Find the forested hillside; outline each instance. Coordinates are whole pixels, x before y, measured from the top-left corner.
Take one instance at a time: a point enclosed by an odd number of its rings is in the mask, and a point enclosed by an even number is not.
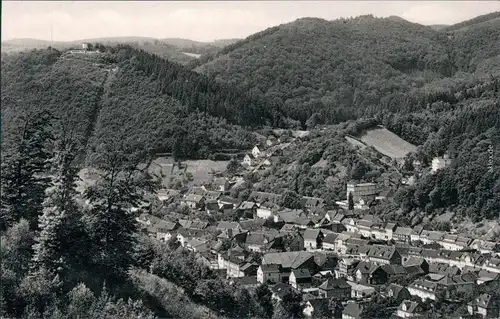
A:
[[[113,47],[101,47],[102,52],[93,54],[65,53],[54,49],[40,50],[10,56],[2,60],[2,148],[7,147],[19,137],[20,117],[36,112],[46,110],[59,119],[57,129],[66,130],[77,136],[82,151],[92,151],[100,144],[118,140],[128,146],[149,151],[172,152],[179,157],[206,157],[215,149],[247,149],[253,144],[253,137],[242,126],[249,127],[264,124],[277,125],[280,120],[279,108],[258,94],[239,90],[213,81],[188,70],[177,64],[128,46]]]
[[[225,49],[216,57],[202,57],[198,70],[217,77],[219,81],[258,87],[270,97],[284,101],[284,111],[293,115],[309,128],[318,124],[339,122],[350,118],[373,117],[375,124],[381,124],[419,148],[407,159],[406,174],[413,174],[412,159],[418,159],[426,166],[430,165],[433,157],[448,153],[453,159],[452,165],[436,174],[421,178],[412,187],[401,187],[395,203],[379,211],[387,217],[410,224],[422,222],[423,218],[453,211],[457,221],[469,218],[475,221],[498,218],[500,206],[500,181],[498,153],[500,149],[500,81],[499,56],[500,25],[497,20],[487,23],[475,24],[450,38],[429,28],[393,19],[377,19],[369,17],[360,18],[330,22],[316,19],[302,19],[290,24],[269,29]],[[336,127],[328,136],[321,135],[291,151],[289,157],[277,164],[258,186],[263,190],[290,190],[306,196],[320,196],[332,201],[345,198],[343,187],[348,179],[368,180],[382,176],[391,168],[380,164],[375,157],[357,153],[342,137],[346,132]],[[349,134],[362,133],[364,125],[354,124]],[[331,61],[346,58],[343,64],[332,65]],[[360,51],[363,45],[369,46],[370,50]],[[336,118],[330,114],[346,114]],[[321,101],[332,101],[328,105]]]
[[[442,32],[438,32],[428,27],[408,22],[401,19],[381,19],[370,16],[363,16],[359,18],[330,21],[306,18],[268,29],[229,46],[211,56],[205,56],[193,62],[197,71],[214,77],[219,81],[249,88],[257,88],[270,97],[284,103],[284,111],[303,124],[316,112],[325,123],[335,123],[364,116],[372,116],[383,110],[398,112],[425,108],[435,92],[428,92],[436,86],[462,84],[465,76],[468,83],[498,70],[498,44],[499,29],[498,24],[487,24],[472,28],[450,39]]]

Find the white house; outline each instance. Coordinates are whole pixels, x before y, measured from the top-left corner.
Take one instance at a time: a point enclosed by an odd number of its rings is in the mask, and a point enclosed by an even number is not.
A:
[[[246,154],[243,160],[242,165],[251,166],[255,164],[255,157],[251,154]]]
[[[438,285],[436,282],[432,282],[427,280],[418,280],[414,282],[408,287],[409,294],[413,296],[417,296],[424,300],[427,299],[436,300],[438,291]]]
[[[419,313],[420,313],[422,309],[421,308],[417,302],[408,300],[404,300],[397,309],[396,315],[400,318],[414,318],[419,317]]]
[[[438,170],[446,167],[450,165],[452,161],[451,160],[446,153],[443,157],[435,157],[432,161],[432,173],[434,173]]]
[[[273,217],[272,206],[271,204],[267,203],[262,203],[257,209],[256,214],[258,218],[261,218],[266,219],[272,217]]]
[[[281,274],[279,265],[273,264],[269,264],[267,265],[260,265],[257,271],[257,281],[260,283],[268,282],[268,281],[272,283],[277,283],[281,282]]]
[[[259,158],[262,154],[262,152],[259,148],[258,146],[254,146],[254,147],[251,152],[252,152],[252,154],[255,158]]]

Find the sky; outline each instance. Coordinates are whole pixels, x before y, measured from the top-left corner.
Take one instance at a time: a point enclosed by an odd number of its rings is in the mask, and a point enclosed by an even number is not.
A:
[[[102,37],[139,36],[157,38],[183,38],[201,41],[212,41],[217,39],[244,38],[254,33],[279,24],[290,22],[303,17],[314,17],[332,20],[342,17],[351,17],[367,14],[372,14],[378,17],[399,16],[409,21],[427,25],[434,24],[452,24],[472,18],[476,16],[500,10],[500,1],[335,1],[164,1],[2,1],[2,41],[17,38],[32,38],[50,41],[52,28],[52,40],[57,41],[69,41]]]

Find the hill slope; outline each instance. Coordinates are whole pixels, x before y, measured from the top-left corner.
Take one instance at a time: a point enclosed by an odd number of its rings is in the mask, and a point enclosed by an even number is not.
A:
[[[294,22],[269,29],[227,47],[212,57],[206,57],[195,62],[199,64],[196,71],[215,77],[221,81],[246,87],[256,87],[269,96],[283,101],[290,115],[304,123],[314,112],[321,112],[326,122],[337,122],[358,116],[364,113],[372,113],[391,97],[414,87],[420,87],[435,78],[441,78],[453,74],[454,70],[447,51],[447,37],[427,27],[410,23],[401,19],[380,19],[366,16],[354,19],[330,21],[308,18],[300,19]]]
[[[210,56],[205,56],[191,63],[196,71],[214,77],[219,81],[249,88],[257,88],[269,97],[283,102],[286,113],[303,124],[315,113],[321,113],[320,119],[326,123],[335,123],[364,116],[372,116],[383,110],[395,111],[410,110],[420,107],[418,99],[437,81],[443,81],[461,74],[456,72],[474,72],[482,62],[495,66],[500,55],[500,47],[494,47],[498,40],[498,26],[493,24],[469,30],[449,40],[445,33],[436,31],[428,27],[393,18],[380,19],[367,16],[353,19],[330,21],[307,18],[268,29],[229,46]],[[493,59],[487,63],[484,59]],[[412,95],[405,94],[411,91]]]
[[[233,88],[217,84],[176,64],[128,46],[106,47],[105,52],[92,54],[62,52],[55,50],[41,50],[18,54],[5,58],[2,62],[2,125],[3,147],[13,142],[18,131],[19,117],[26,113],[48,110],[59,119],[58,124],[70,128],[78,138],[83,150],[93,152],[98,145],[119,141],[132,148],[163,152],[174,151],[178,157],[206,157],[217,149],[248,149],[253,142],[253,136],[241,126],[252,126],[264,123],[274,124],[277,115],[268,101],[255,94],[245,93]]]

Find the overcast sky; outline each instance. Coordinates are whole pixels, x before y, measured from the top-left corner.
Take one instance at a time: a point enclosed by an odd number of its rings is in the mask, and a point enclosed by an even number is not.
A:
[[[168,38],[175,37],[203,41],[228,38],[242,38],[271,26],[292,21],[302,17],[317,17],[331,20],[341,17],[348,17],[372,13],[378,17],[396,15],[413,22],[424,24],[453,24],[480,15],[500,10],[500,1],[441,1],[379,1],[259,1],[201,1],[197,2],[183,1],[174,2],[144,1],[98,1],[2,1],[2,40],[17,38],[32,38],[50,40],[51,23],[53,26],[53,41],[65,41],[101,37],[128,36],[141,36],[157,38]]]

